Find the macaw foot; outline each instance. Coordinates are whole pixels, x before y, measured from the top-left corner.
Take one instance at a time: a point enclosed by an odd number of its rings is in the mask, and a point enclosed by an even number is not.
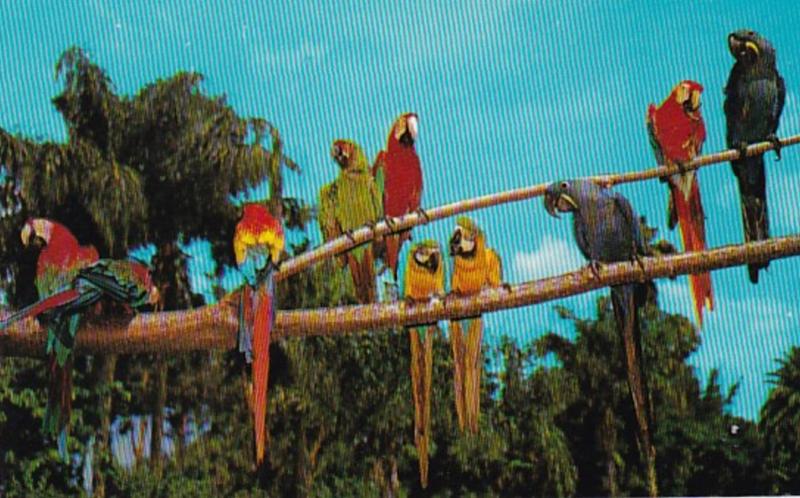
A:
[[[741,141],[735,145],[735,149],[738,150],[739,154],[739,158],[737,159],[744,159],[747,155],[747,150],[748,146],[747,142],[743,141]]]
[[[349,239],[351,243],[356,244],[356,241],[353,234],[354,233],[352,229],[350,230],[345,230],[343,234]]]
[[[391,216],[386,215],[383,219],[387,226],[391,231],[395,231],[395,228],[397,223],[397,219]]]
[[[417,304],[418,302],[416,299],[410,296],[406,296],[403,298],[403,302],[407,305],[405,306],[413,306]]]
[[[364,223],[364,227],[365,226],[374,232],[376,227],[376,223],[372,221],[368,221]]]
[[[599,272],[602,265],[601,261],[595,260],[591,260],[588,265],[588,268],[591,270],[592,274],[596,280],[600,280],[600,276]]]
[[[636,264],[639,267],[641,271],[640,281],[644,281],[645,280],[646,272],[643,261],[640,255],[636,252],[634,252],[632,258],[632,262]]]
[[[511,293],[513,290],[511,284],[510,284],[506,282],[502,282],[501,285],[502,289],[509,293]]]
[[[687,170],[685,163],[678,161],[674,163],[678,170],[681,175],[686,174]]]
[[[780,141],[777,136],[773,133],[774,134],[769,134],[766,138],[766,140],[772,143],[776,156],[776,161],[780,161],[782,157],[781,154],[782,145]]]
[[[429,223],[430,222],[430,218],[426,211],[421,207],[419,207],[413,212],[425,219],[425,223]]]

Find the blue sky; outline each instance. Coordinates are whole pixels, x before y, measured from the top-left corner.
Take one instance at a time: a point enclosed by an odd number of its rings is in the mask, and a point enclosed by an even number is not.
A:
[[[120,93],[134,93],[144,84],[182,70],[198,70],[206,76],[204,88],[212,94],[225,93],[239,114],[263,116],[278,126],[285,138],[286,150],[304,169],[287,180],[287,193],[310,199],[337,171],[327,153],[333,138],[355,138],[372,158],[383,145],[392,119],[409,109],[420,114],[419,150],[425,174],[424,206],[432,206],[476,195],[562,178],[651,167],[654,163],[644,127],[646,104],[661,101],[678,81],[689,77],[705,85],[703,110],[708,130],[706,152],[724,147],[723,88],[733,61],[725,45],[728,32],[747,26],[767,36],[777,48],[779,66],[789,90],[779,134],[800,133],[800,52],[796,40],[800,14],[791,2],[537,2],[327,2],[41,1],[0,3],[4,29],[0,31],[0,127],[35,137],[64,140],[65,128],[49,101],[60,89],[52,74],[59,53],[74,43],[84,48],[108,73]],[[800,308],[794,295],[800,283],[798,260],[775,261],[756,287],[748,283],[743,267],[713,273],[718,310],[709,315],[702,334],[704,344],[691,360],[704,380],[710,368],[720,368],[722,384],[743,383],[732,411],[754,418],[767,393],[766,374],[791,344],[800,344]],[[557,274],[585,263],[572,242],[570,222],[548,218],[539,199],[473,213],[503,257],[508,281],[515,282]],[[723,164],[700,172],[710,246],[742,241],[738,196],[729,166]],[[800,218],[794,195],[800,188],[800,150],[787,149],[780,164],[767,157],[773,236],[798,232]],[[558,321],[550,303],[487,316],[489,339],[506,333],[527,341],[549,329],[569,333],[570,325]],[[617,188],[668,238],[678,244],[677,233],[665,232],[666,189],[656,181]],[[686,278],[660,282],[662,308],[691,316]],[[417,229],[414,236],[446,240],[454,222],[446,220]],[[592,314],[597,292],[560,301],[585,316]]]

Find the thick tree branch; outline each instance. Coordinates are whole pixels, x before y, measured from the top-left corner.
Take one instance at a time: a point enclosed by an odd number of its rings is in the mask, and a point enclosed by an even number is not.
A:
[[[531,186],[460,201],[426,210],[428,220],[416,213],[409,214],[397,220],[392,226],[395,231],[411,228],[425,223],[492,206],[534,198],[543,194],[547,184],[539,184]],[[346,236],[342,236],[323,244],[316,248],[284,262],[275,278],[281,280],[299,272],[313,265],[375,238],[393,232],[383,220],[373,227],[362,227],[352,233],[352,240]],[[668,167],[660,165],[655,168],[627,173],[595,176],[590,178],[607,185],[611,185],[641,181],[679,173],[679,169],[675,166]],[[735,148],[717,153],[700,156],[685,166],[685,170],[695,170],[705,166],[731,161],[739,157],[739,153]],[[747,156],[758,155],[775,148],[771,142],[761,142],[747,147]],[[782,147],[788,147],[800,143],[800,135],[793,135],[780,140]]]
[[[757,263],[800,254],[800,236],[790,236],[746,244],[727,246],[703,252],[686,253],[665,257],[643,258],[643,269],[636,264],[627,262],[604,266],[600,271],[600,279],[595,279],[588,267],[559,276],[513,285],[510,290],[490,289],[478,295],[469,297],[450,296],[438,302],[409,305],[402,302],[320,309],[284,311],[278,313],[274,337],[329,335],[340,335],[361,331],[461,318],[494,311],[531,305],[582,293],[595,289],[627,282],[701,272],[750,263]],[[171,353],[207,349],[229,349],[234,347],[237,321],[234,296],[230,296],[220,304],[186,311],[141,314],[128,323],[86,324],[77,335],[77,352],[94,354],[105,353],[125,354],[147,352]],[[45,333],[34,319],[16,323],[0,336],[0,355],[41,356],[44,349]]]

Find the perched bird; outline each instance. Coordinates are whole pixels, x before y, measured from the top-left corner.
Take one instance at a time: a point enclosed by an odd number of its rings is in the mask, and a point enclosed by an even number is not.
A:
[[[25,247],[39,249],[34,283],[40,300],[46,298],[70,287],[79,270],[97,261],[99,257],[97,250],[92,246],[81,246],[76,238],[66,226],[52,220],[41,218],[33,218],[26,221],[21,231],[21,241]],[[47,324],[47,358],[49,377],[48,401],[43,423],[43,429],[45,433],[57,439],[62,458],[67,459],[66,444],[71,410],[72,392],[72,350],[77,322],[74,328],[64,320]]]
[[[775,145],[776,154],[780,159],[780,145],[776,133],[784,104],[786,92],[784,81],[777,70],[775,49],[768,40],[752,30],[740,30],[728,35],[729,50],[736,60],[730,73],[726,87],[724,108],[727,126],[727,147],[740,149],[740,158],[730,162],[738,181],[742,208],[742,215],[746,242],[769,239],[769,229],[766,194],[766,176],[762,154],[745,158],[744,151],[748,144],[763,141],[772,141]],[[757,283],[759,270],[767,267],[768,263],[748,265],[749,277],[752,283]]]
[[[368,161],[361,147],[351,140],[335,140],[330,153],[340,168],[340,174],[333,182],[322,187],[319,194],[319,209],[318,218],[324,240],[327,241],[344,234],[349,234],[360,226],[373,224],[383,217],[383,207],[378,187],[370,174]],[[376,289],[373,248],[369,243],[355,248],[345,255],[344,259],[350,270],[358,300],[362,303],[374,302],[376,298]]]
[[[0,331],[19,320],[37,316],[48,328],[47,352],[50,359],[51,386],[48,401],[48,413],[45,417],[44,431],[58,437],[59,452],[65,457],[71,398],[71,373],[66,369],[71,368],[72,352],[81,317],[103,298],[122,304],[132,311],[157,302],[159,298],[158,290],[152,283],[148,269],[144,264],[128,260],[101,259],[77,271],[69,286],[15,313],[0,324]],[[56,382],[52,382],[52,377],[57,377]]]
[[[432,380],[432,362],[433,340],[438,327],[435,323],[410,328],[411,367],[412,392],[415,411],[414,420],[415,429],[414,438],[419,457],[420,482],[423,488],[427,488],[428,470],[428,447],[431,434],[430,421],[431,386]],[[444,296],[444,264],[439,243],[433,240],[426,240],[412,246],[411,255],[407,261],[404,276],[404,297],[409,302],[429,301]]]
[[[599,264],[604,263],[639,260],[640,256],[648,254],[649,250],[642,234],[641,221],[635,214],[631,205],[623,196],[588,180],[558,181],[547,187],[544,200],[546,211],[557,218],[559,212],[572,213],[574,235],[580,251],[590,262],[590,266],[596,275],[599,270]],[[654,289],[652,282],[617,285],[611,288],[611,299],[617,328],[623,342],[628,380],[638,427],[638,439],[648,467],[648,484],[651,495],[657,496],[655,476],[655,449],[652,442],[652,411],[642,364],[641,334],[639,312]]]
[[[254,433],[256,465],[259,469],[264,461],[267,440],[266,429],[270,337],[275,318],[273,274],[278,267],[285,242],[283,230],[280,222],[270,214],[266,207],[260,204],[248,203],[243,206],[243,214],[235,229],[233,243],[235,259],[239,269],[246,281],[240,294],[238,338],[239,351],[245,354],[247,362],[252,364],[252,394],[251,403],[254,419]]]
[[[413,113],[405,113],[395,120],[388,136],[386,148],[377,155],[372,172],[382,196],[384,215],[390,225],[392,218],[398,218],[413,212],[419,212],[426,217],[425,213],[421,208],[421,199],[423,187],[423,178],[420,160],[414,147],[418,132],[418,116]],[[401,248],[404,242],[411,238],[410,229],[385,237],[385,263],[392,272],[393,276],[397,282],[398,261]]]
[[[456,220],[456,227],[449,242],[450,254],[453,258],[453,271],[451,279],[451,293],[462,296],[478,294],[486,288],[504,286],[502,279],[502,264],[499,255],[492,249],[487,247],[485,233],[468,217],[461,217]],[[482,366],[481,346],[482,342],[483,326],[481,317],[465,320],[468,332],[465,345],[462,328],[462,322],[455,321],[450,324],[450,337],[454,363],[454,377],[456,408],[460,429],[466,428],[473,433],[477,433],[480,407],[480,385]]]
[[[658,164],[682,166],[699,155],[706,137],[705,125],[700,110],[700,99],[703,88],[699,83],[687,80],[679,83],[661,105],[650,104],[646,118],[646,122],[651,144]],[[670,176],[667,180],[670,190],[668,209],[668,225],[671,230],[679,223],[685,252],[703,251],[707,248],[705,230],[705,214],[702,205],[697,172],[693,170]],[[703,307],[714,310],[714,301],[710,271],[705,273],[689,275],[690,290],[693,298],[695,314],[699,327],[703,322]]]

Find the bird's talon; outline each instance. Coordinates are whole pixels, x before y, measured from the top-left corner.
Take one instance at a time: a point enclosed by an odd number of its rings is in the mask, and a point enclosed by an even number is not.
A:
[[[356,244],[356,242],[352,230],[348,230],[344,232],[344,235],[349,239],[351,243]]]
[[[430,218],[426,211],[421,207],[420,207],[415,210],[415,213],[424,218],[426,224],[430,222]]]
[[[780,161],[782,157],[781,155],[782,145],[778,137],[774,134],[770,134],[767,138],[768,141],[772,143],[774,151],[776,155],[776,161]]]
[[[600,280],[600,276],[599,272],[600,268],[600,262],[596,260],[591,260],[588,266],[592,273],[592,274],[596,280]]]
[[[511,284],[504,282],[501,285],[501,286],[505,291],[510,293],[513,290]]]

